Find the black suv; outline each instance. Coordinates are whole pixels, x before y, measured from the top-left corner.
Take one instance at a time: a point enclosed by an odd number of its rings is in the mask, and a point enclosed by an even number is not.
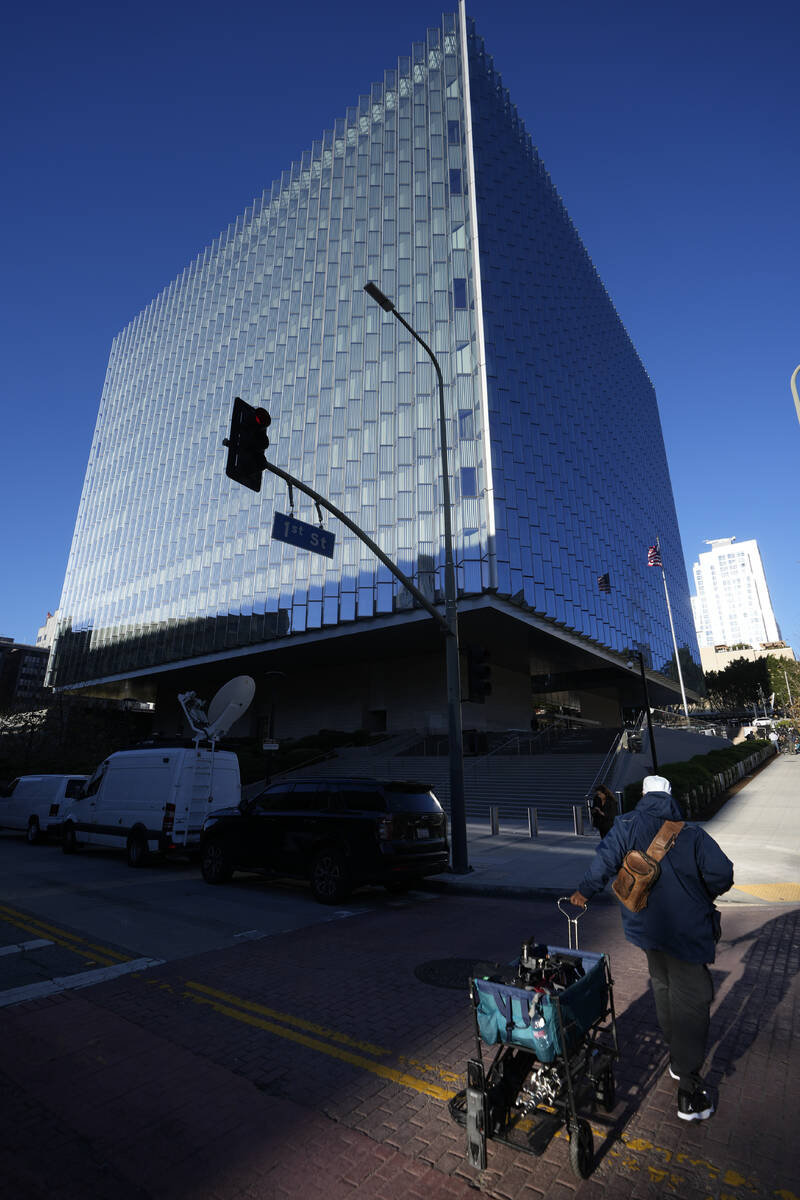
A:
[[[203,825],[200,845],[202,877],[213,885],[229,881],[235,869],[266,869],[278,874],[310,878],[314,895],[321,903],[338,904],[359,884],[378,883],[399,890],[428,875],[444,871],[448,864],[447,819],[437,799],[426,786],[414,783],[383,783],[361,778],[300,780],[274,784],[237,807],[210,812]]]

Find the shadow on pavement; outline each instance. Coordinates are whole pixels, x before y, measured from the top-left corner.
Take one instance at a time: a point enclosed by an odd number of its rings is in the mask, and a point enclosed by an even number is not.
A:
[[[716,1043],[708,1074],[708,1082],[715,1085],[736,1072],[736,1062],[750,1049],[758,1034],[770,1021],[776,1009],[786,995],[793,979],[800,969],[800,909],[794,909],[769,921],[758,929],[728,943],[732,947],[751,942],[742,957],[743,973],[712,1016],[710,1044]]]

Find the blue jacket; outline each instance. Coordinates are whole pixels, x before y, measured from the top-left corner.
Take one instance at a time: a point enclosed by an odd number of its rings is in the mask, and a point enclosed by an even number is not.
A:
[[[649,895],[647,908],[636,914],[621,906],[625,936],[641,949],[657,949],[686,962],[711,963],[715,956],[713,900],[733,885],[733,865],[711,836],[697,825],[685,824],[672,847],[661,861],[661,875]],[[651,792],[644,795],[634,811],[618,817],[598,848],[593,861],[577,890],[587,899],[598,894],[616,875],[626,853],[631,849],[646,850],[665,820],[682,820],[682,814],[676,800],[667,792]]]

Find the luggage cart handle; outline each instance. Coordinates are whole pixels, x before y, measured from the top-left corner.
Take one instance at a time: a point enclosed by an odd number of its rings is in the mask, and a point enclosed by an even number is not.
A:
[[[568,924],[568,949],[577,951],[579,949],[578,932],[578,922],[580,918],[587,910],[588,904],[582,908],[579,908],[574,912],[566,910],[561,906],[565,902],[570,905],[570,897],[566,896],[558,897],[557,904],[558,909],[567,920]]]

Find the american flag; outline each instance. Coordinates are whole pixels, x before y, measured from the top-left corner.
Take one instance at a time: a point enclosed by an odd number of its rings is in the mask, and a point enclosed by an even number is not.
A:
[[[651,545],[648,550],[648,566],[652,566],[663,567],[662,559],[659,547],[656,545]]]
[[[601,592],[610,593],[612,589],[611,586],[609,573],[606,573],[597,577],[598,588]]]

